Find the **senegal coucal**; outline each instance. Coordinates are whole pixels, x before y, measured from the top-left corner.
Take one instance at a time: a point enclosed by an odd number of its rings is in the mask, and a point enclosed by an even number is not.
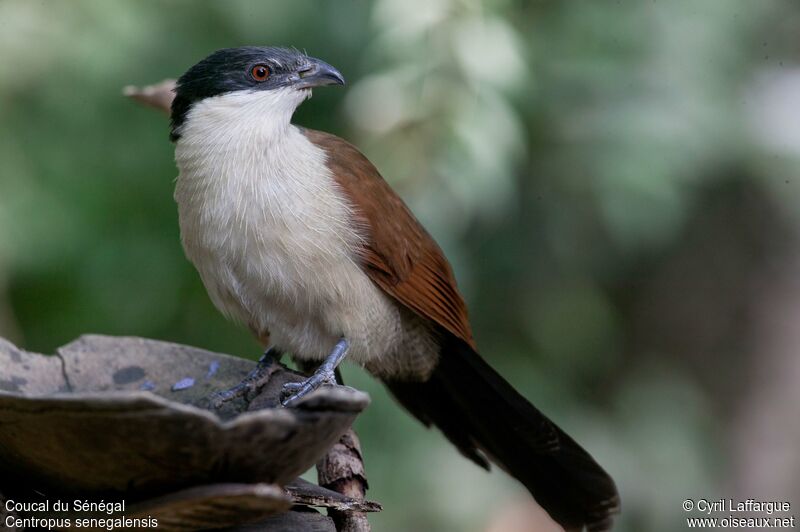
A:
[[[311,93],[312,87],[345,84],[342,76],[334,67],[295,50],[267,47],[244,47],[219,50],[189,69],[178,81],[171,117],[171,132],[179,174],[175,191],[183,245],[217,308],[230,318],[247,325],[260,339],[268,338],[274,352],[287,352],[300,360],[323,362],[307,381],[288,390],[287,405],[323,383],[332,381],[335,367],[345,356],[385,383],[397,400],[426,425],[436,425],[464,455],[485,469],[492,460],[524,484],[551,517],[567,529],[607,530],[620,503],[613,481],[592,457],[505,381],[478,354],[464,304],[451,269],[440,248],[366,157],[349,143],[333,135],[291,124],[293,112]]]

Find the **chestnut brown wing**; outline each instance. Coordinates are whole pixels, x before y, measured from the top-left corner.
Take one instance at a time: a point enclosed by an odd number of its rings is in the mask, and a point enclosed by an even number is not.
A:
[[[366,241],[359,251],[364,270],[374,283],[399,302],[419,315],[434,322],[474,348],[474,343],[465,304],[457,288],[453,272],[441,249],[382,177],[372,163],[351,144],[333,135],[313,130],[303,130],[308,139],[327,153],[327,163],[335,179],[352,204],[357,218],[355,222],[362,226]]]

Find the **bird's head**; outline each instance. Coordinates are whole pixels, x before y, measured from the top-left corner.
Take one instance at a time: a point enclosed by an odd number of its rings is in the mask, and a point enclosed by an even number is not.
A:
[[[201,103],[216,99],[225,106],[239,107],[254,104],[274,110],[280,118],[288,121],[297,106],[310,96],[312,88],[325,85],[342,85],[346,82],[340,72],[329,64],[293,49],[270,47],[249,47],[220,49],[193,66],[179,78],[171,113],[171,139],[176,140],[181,136],[181,129],[194,107]]]

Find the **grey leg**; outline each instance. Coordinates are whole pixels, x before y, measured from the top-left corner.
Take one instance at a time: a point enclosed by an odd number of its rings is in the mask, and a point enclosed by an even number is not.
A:
[[[338,365],[344,358],[349,348],[349,343],[346,338],[341,338],[328,356],[314,373],[304,381],[285,384],[283,390],[284,394],[291,395],[282,401],[282,406],[290,406],[306,395],[315,390],[324,384],[336,384],[336,378],[335,373]]]
[[[226,403],[237,398],[246,396],[252,392],[255,392],[263,386],[268,380],[271,373],[270,368],[281,358],[281,353],[276,349],[269,347],[259,360],[256,367],[239,383],[231,388],[213,394],[209,397],[212,408],[217,409]]]

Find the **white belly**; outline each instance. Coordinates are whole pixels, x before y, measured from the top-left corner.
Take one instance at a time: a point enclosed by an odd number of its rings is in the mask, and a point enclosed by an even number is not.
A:
[[[275,111],[274,103],[263,101],[260,108],[243,104],[236,93],[202,101],[191,110],[176,147],[176,161],[180,171],[174,196],[178,204],[182,241],[187,256],[198,270],[214,304],[227,316],[248,326],[259,335],[269,334],[272,345],[302,359],[321,359],[328,355],[339,338],[346,337],[350,343],[348,358],[361,363],[377,374],[424,374],[436,363],[437,344],[427,324],[394,302],[375,286],[356,261],[356,251],[363,236],[357,232],[351,207],[325,164],[325,153],[309,141],[299,129],[268,114]],[[254,112],[263,114],[260,120],[253,119]]]
[[[352,211],[325,164],[325,154],[290,124],[278,132],[266,125],[255,130],[221,120],[220,116],[230,117],[230,108],[219,114],[220,107],[236,104],[222,98],[210,105],[202,104],[192,112],[176,148],[176,160],[180,171],[174,195],[178,205],[182,240],[186,254],[198,270],[214,304],[227,316],[248,326],[258,334],[269,333],[272,345],[301,358],[320,359],[326,356],[340,337],[347,337],[351,346],[348,357],[365,365],[377,359],[414,358],[414,353],[400,353],[421,341],[431,343],[423,323],[389,299],[362,271],[354,254],[361,237],[352,223]]]
[[[352,342],[350,356],[364,360],[388,348],[380,339],[394,336],[392,328],[399,324],[398,311],[354,262],[354,250],[359,237],[349,226],[349,208],[337,192],[324,164],[323,154],[293,128],[290,135],[295,143],[294,152],[302,146],[303,166],[288,169],[265,150],[249,164],[235,164],[228,155],[216,159],[227,161],[223,168],[196,162],[197,158],[179,147],[176,153],[180,170],[176,191],[183,244],[187,255],[197,268],[214,303],[226,315],[249,326],[259,333],[269,332],[275,346],[305,358],[324,358],[342,335]]]

